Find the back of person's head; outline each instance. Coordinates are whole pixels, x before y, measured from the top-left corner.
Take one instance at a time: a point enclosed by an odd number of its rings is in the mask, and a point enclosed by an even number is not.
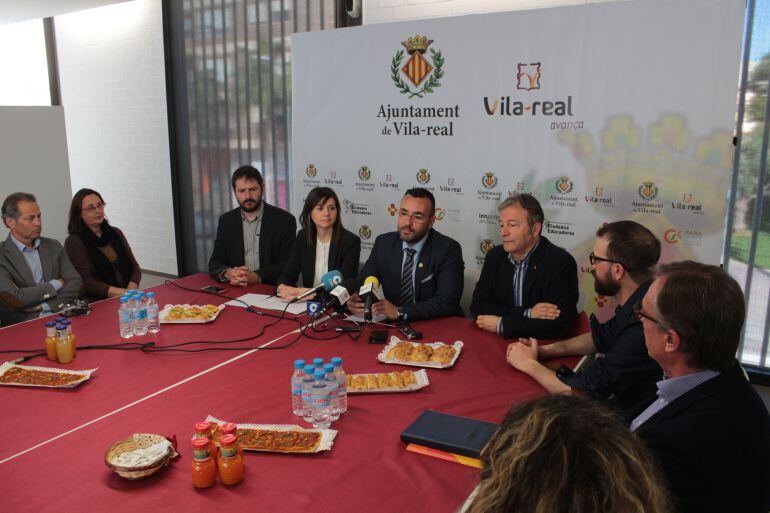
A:
[[[537,199],[532,195],[527,193],[520,193],[507,197],[498,207],[498,212],[500,212],[507,208],[514,206],[518,206],[527,212],[528,216],[528,223],[531,232],[537,222],[541,224],[544,222],[544,213],[541,205]]]
[[[21,201],[36,203],[36,199],[34,195],[26,192],[15,192],[6,197],[3,202],[1,210],[3,221],[10,219],[19,219],[20,213],[18,206]]]
[[[260,172],[254,167],[250,165],[245,165],[238,168],[233,172],[231,182],[233,189],[235,189],[235,184],[237,180],[243,179],[252,180],[256,180],[261,188],[263,188],[263,178]]]
[[[483,468],[477,496],[470,508],[471,513],[666,513],[672,511],[661,475],[644,445],[615,414],[593,399],[562,395],[551,395],[512,406],[502,425],[482,454]]]
[[[634,282],[640,284],[650,279],[661,254],[661,246],[660,242],[651,231],[639,223],[627,220],[623,220],[606,224],[597,231],[595,236],[608,239],[607,258],[621,263]]]
[[[96,195],[102,203],[105,203],[100,193],[92,189],[84,188],[76,192],[72,199],[68,217],[68,234],[82,234],[86,228],[85,222],[83,221],[82,214],[82,205],[85,198],[90,195]]]
[[[740,340],[746,309],[744,296],[738,283],[720,267],[691,261],[681,261],[658,265],[655,276],[661,281],[654,304],[655,314],[661,328],[674,330],[679,336],[682,349],[689,357],[688,363],[692,368],[725,371],[733,365]]]

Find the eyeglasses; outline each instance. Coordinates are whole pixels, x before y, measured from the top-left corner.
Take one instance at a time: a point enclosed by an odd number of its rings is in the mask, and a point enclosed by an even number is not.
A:
[[[641,321],[643,318],[648,320],[654,323],[663,329],[664,327],[658,320],[651,316],[643,312],[642,307],[642,302],[640,301],[635,303],[633,307],[633,313],[637,319]]]
[[[590,265],[595,266],[597,262],[603,262],[616,263],[621,265],[625,265],[622,262],[597,256],[592,252],[589,255],[589,259]]]
[[[82,209],[83,212],[92,212],[98,210],[102,210],[106,207],[106,203],[102,202],[101,202],[91,206]]]

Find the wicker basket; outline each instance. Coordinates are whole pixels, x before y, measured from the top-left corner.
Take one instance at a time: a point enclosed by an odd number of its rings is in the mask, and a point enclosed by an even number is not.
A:
[[[165,454],[149,464],[133,467],[123,467],[112,463],[112,460],[122,453],[152,446],[165,440],[165,437],[155,434],[134,434],[132,437],[122,440],[112,445],[105,455],[105,464],[119,475],[130,480],[137,480],[149,476],[168,465],[170,461],[179,455],[173,447],[169,445],[169,449]]]

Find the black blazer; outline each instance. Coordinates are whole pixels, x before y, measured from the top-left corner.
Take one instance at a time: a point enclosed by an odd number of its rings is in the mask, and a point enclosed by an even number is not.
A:
[[[450,316],[463,316],[460,304],[464,282],[464,264],[460,245],[454,240],[431,228],[416,265],[414,303],[403,306],[408,321],[413,321]],[[399,305],[403,253],[402,242],[397,232],[390,232],[377,237],[368,260],[359,274],[358,284],[359,288],[367,276],[374,276],[379,279],[386,299],[395,305]]]
[[[289,258],[278,280],[278,285],[284,284],[294,286],[301,273],[303,287],[312,287],[318,283],[321,277],[315,277],[316,244],[308,246],[306,237],[306,229],[302,229],[298,233]],[[354,280],[357,274],[360,257],[360,238],[347,230],[343,229],[338,243],[332,240],[329,248],[328,265],[329,270],[335,269],[340,271],[344,279]]]
[[[259,244],[259,268],[255,270],[263,283],[275,285],[286,261],[288,260],[295,238],[296,228],[296,221],[293,215],[281,209],[265,203],[260,231]],[[220,216],[218,226],[214,249],[209,262],[209,272],[213,278],[217,278],[221,272],[229,268],[244,265],[245,257],[241,209],[238,207]]]
[[[647,444],[657,458],[668,480],[670,491],[679,504],[682,513],[722,513],[726,512],[767,513],[770,508],[770,418],[763,402],[744,376],[737,361],[732,368],[698,386],[673,401],[639,427],[636,432]],[[657,397],[651,396],[647,404],[652,403]]]
[[[577,268],[576,261],[568,252],[552,243],[546,237],[541,237],[539,244],[530,257],[523,285],[523,307],[514,307],[513,276],[514,268],[508,259],[508,254],[501,245],[495,247],[487,254],[479,280],[476,284],[470,309],[473,316],[484,315],[496,315],[502,317],[503,337],[508,338],[531,337],[547,339],[562,338],[568,334],[578,316],[576,307],[579,296]],[[561,312],[556,320],[535,319],[524,316],[525,310],[541,302],[556,304]]]

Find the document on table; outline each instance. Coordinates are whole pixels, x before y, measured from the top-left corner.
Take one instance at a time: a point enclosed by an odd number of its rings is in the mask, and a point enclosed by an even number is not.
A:
[[[365,321],[362,316],[354,315],[349,315],[344,319],[355,323],[364,323]],[[382,314],[378,314],[373,317],[373,323],[381,323],[388,319],[386,315]]]
[[[275,310],[283,312],[285,308],[287,312],[297,315],[306,312],[306,302],[300,302],[288,305],[277,296],[271,296],[260,294],[249,293],[239,297],[237,300],[232,300],[226,303],[226,305],[244,307],[244,304],[240,301],[247,303],[248,305],[263,309]]]

